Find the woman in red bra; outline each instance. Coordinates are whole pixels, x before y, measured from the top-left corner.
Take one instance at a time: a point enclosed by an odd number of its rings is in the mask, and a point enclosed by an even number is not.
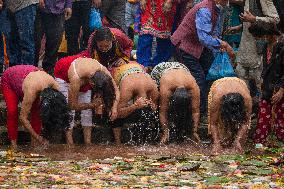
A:
[[[66,134],[67,143],[72,146],[73,144],[72,132],[74,125],[74,118],[75,110],[81,110],[81,125],[83,126],[84,140],[85,144],[91,144],[91,139],[92,113],[92,109],[98,110],[95,112],[98,113],[99,106],[103,108],[103,116],[107,117],[111,120],[115,119],[117,115],[117,104],[119,100],[119,91],[115,83],[106,67],[102,66],[99,62],[93,59],[89,58],[77,58],[72,62],[62,59],[56,63],[54,73],[56,80],[60,86],[60,90],[66,97],[72,110],[73,121],[71,123],[71,127]],[[96,96],[91,97],[92,92]]]
[[[42,144],[48,144],[48,141],[40,135],[42,133],[45,138],[49,138],[57,134],[61,131],[67,129],[70,117],[68,105],[66,99],[63,94],[58,91],[59,87],[58,83],[49,75],[45,72],[40,70],[36,67],[28,65],[18,65],[7,69],[3,74],[1,81],[1,86],[4,98],[7,108],[7,126],[9,139],[11,140],[11,144],[13,148],[17,148],[17,138],[18,134],[17,130],[18,124],[18,104],[20,100],[22,103],[20,114],[20,121],[24,127],[28,130],[32,137],[32,141],[35,139]],[[31,121],[28,120],[29,113],[31,113],[30,117]]]

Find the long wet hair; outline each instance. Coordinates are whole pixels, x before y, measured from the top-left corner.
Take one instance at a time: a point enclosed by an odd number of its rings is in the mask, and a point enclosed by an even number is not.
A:
[[[175,128],[177,137],[177,140],[181,140],[186,136],[190,135],[192,132],[192,98],[190,94],[186,88],[176,88],[175,92],[174,92],[170,98],[168,113],[168,118],[169,122],[173,124]]]
[[[158,117],[158,113],[151,108],[152,107],[147,106],[136,110],[126,118],[125,122],[132,124],[134,129],[133,128],[134,139],[137,145],[138,144],[142,144],[154,142],[158,139],[158,125],[159,121]]]
[[[220,117],[222,122],[226,128],[231,128],[231,131],[233,135],[237,134],[238,131],[241,125],[245,123],[248,119],[246,114],[247,108],[246,110],[244,99],[242,95],[238,93],[228,93],[222,97],[220,106],[221,112],[221,117]]]
[[[109,118],[109,112],[110,112],[113,105],[116,97],[114,83],[113,85],[112,79],[110,76],[101,71],[97,71],[91,78],[91,82],[94,84],[92,90],[92,94],[99,94],[102,96],[104,105],[103,116]]]
[[[60,92],[57,90],[50,87],[49,87],[40,92],[40,111],[42,122],[43,127],[42,128],[42,135],[46,138],[54,138],[61,134],[68,129],[70,124],[71,120],[70,110],[66,99],[64,95]]]

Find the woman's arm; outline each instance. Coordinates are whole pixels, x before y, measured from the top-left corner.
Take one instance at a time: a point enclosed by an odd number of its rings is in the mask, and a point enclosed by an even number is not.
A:
[[[81,80],[77,78],[73,77],[74,78],[69,79],[70,83],[70,85],[68,93],[68,102],[71,109],[76,110],[82,110],[91,109],[95,108],[95,103],[79,103],[78,101],[78,97],[81,85]]]
[[[121,96],[118,106],[118,118],[124,118],[126,117],[137,109],[135,103],[134,103],[130,105],[129,106],[128,102],[133,99],[133,93],[130,89],[126,87],[122,87],[121,90]]]
[[[20,114],[20,121],[24,128],[28,130],[32,137],[39,141],[41,143],[45,143],[45,139],[36,133],[32,127],[28,119],[32,106],[34,102],[37,98],[37,92],[34,87],[30,87],[29,89],[24,89],[24,97],[22,103]]]
[[[168,142],[169,138],[169,133],[168,116],[169,100],[171,93],[172,92],[162,86],[160,88],[160,110],[159,115],[162,131],[161,143],[165,143]]]
[[[211,132],[213,141],[212,149],[212,153],[216,155],[217,154],[218,154],[222,151],[220,135],[218,128],[218,124],[219,110],[219,104],[217,105],[211,104],[210,111],[208,113],[208,118],[210,115],[210,128],[209,132]]]
[[[188,107],[191,108],[192,108],[192,112],[193,126],[193,135],[199,143],[200,141],[200,139],[198,135],[199,124],[200,116],[200,92],[199,88],[196,83],[194,83],[189,91],[190,93],[191,91],[192,101],[192,107]]]
[[[154,111],[156,111],[158,107],[159,92],[156,84],[154,84],[151,91],[150,90],[150,94],[151,106]]]
[[[245,106],[247,110],[247,114],[246,116],[247,120],[240,128],[236,136],[235,142],[234,143],[234,147],[239,153],[243,153],[242,143],[243,144],[244,144],[246,140],[248,132],[249,127],[250,129],[251,120],[252,104],[252,100],[249,94],[246,98],[245,96]]]
[[[112,82],[115,90],[115,94],[116,96],[115,100],[113,104],[113,106],[111,110],[111,119],[112,121],[116,119],[117,115],[117,111],[118,105],[120,98],[120,93],[119,89],[114,80],[111,74],[106,67],[103,67],[102,71],[108,75],[112,78]]]

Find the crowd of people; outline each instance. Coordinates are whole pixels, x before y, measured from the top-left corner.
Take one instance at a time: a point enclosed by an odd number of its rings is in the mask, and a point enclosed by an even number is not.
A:
[[[238,153],[242,153],[244,144],[249,136],[248,130],[253,129],[252,141],[268,146],[267,136],[273,131],[279,140],[284,140],[284,55],[283,18],[284,12],[282,0],[147,0],[4,0],[0,0],[0,60],[2,67],[1,88],[7,108],[7,128],[12,147],[17,148],[18,104],[21,100],[20,122],[31,134],[32,142],[47,145],[58,134],[65,132],[67,144],[74,145],[72,132],[75,125],[74,120],[75,111],[80,112],[85,144],[91,144],[92,130],[93,123],[99,120],[112,127],[115,143],[121,144],[121,129],[125,123],[141,122],[145,124],[138,132],[153,125],[158,115],[159,125],[153,126],[161,128],[159,140],[162,144],[174,141],[182,142],[186,138],[190,138],[197,143],[201,142],[199,135],[200,123],[208,122],[208,137],[212,138],[213,153],[220,153],[222,149],[230,147]],[[230,64],[234,67],[236,77],[222,76],[215,80],[208,80],[207,75],[219,53],[228,55]],[[99,11],[102,25],[92,30],[89,26],[91,10]],[[251,128],[251,119],[255,113],[257,118],[257,128]],[[59,51],[60,46],[66,46],[66,50],[62,55]],[[177,135],[173,140],[169,138],[173,129]]]

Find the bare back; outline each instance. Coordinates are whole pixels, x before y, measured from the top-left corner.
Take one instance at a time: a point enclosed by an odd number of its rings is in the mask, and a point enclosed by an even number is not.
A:
[[[238,78],[234,77],[230,77],[226,78],[223,78],[218,80],[214,82],[209,93],[208,98],[208,120],[209,124],[208,126],[209,134],[211,134],[211,129],[212,125],[218,125],[219,118],[220,114],[220,108],[222,97],[230,93],[239,93],[244,99],[244,101],[247,113],[247,116],[250,116],[252,105],[252,101],[249,90],[245,82],[242,80]]]
[[[224,95],[231,93],[239,93],[244,98],[246,105],[251,99],[250,92],[245,83],[241,79],[235,78],[223,78],[223,80],[217,80],[218,83],[213,83],[212,87],[211,88],[209,98],[211,99],[207,100],[212,102],[207,105],[211,107],[209,108],[214,112],[218,111],[221,100]],[[211,94],[211,98],[210,96]]]
[[[105,71],[106,68],[102,66],[99,62],[94,59],[88,58],[78,58],[71,64],[68,70],[68,76],[70,83],[77,81],[77,82],[80,81],[80,86],[81,86],[88,83],[91,76],[94,75],[95,72],[101,70],[101,71]]]
[[[140,97],[144,97],[148,99],[152,99],[153,100],[158,98],[158,91],[156,83],[152,80],[150,76],[144,73],[134,73],[127,76],[121,81],[120,88],[120,94],[121,94],[120,98],[120,102],[119,104],[123,106],[131,100],[135,100]]]
[[[24,98],[23,98],[21,110],[20,115],[21,120],[27,120],[30,111],[33,104],[38,97],[41,91],[42,91],[46,88],[51,87],[58,90],[59,86],[52,76],[43,71],[36,71],[28,74],[24,80],[23,84],[23,88]]]

